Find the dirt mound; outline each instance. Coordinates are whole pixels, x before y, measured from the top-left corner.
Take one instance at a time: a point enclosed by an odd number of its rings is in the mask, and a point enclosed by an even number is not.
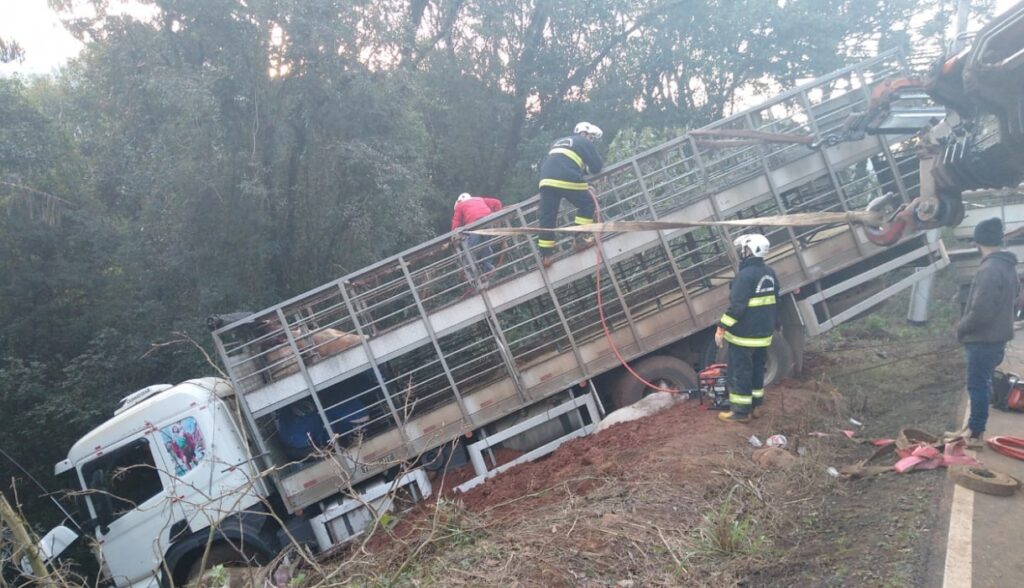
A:
[[[465,511],[500,520],[505,526],[530,517],[530,512],[565,499],[567,495],[584,496],[613,482],[627,482],[656,478],[668,481],[675,485],[693,487],[694,494],[701,495],[705,486],[715,484],[718,473],[711,469],[720,464],[723,453],[739,452],[746,460],[753,450],[748,441],[752,434],[764,439],[768,434],[782,432],[774,428],[801,409],[814,394],[814,384],[795,380],[769,388],[764,417],[748,425],[730,425],[719,422],[716,412],[695,401],[682,402],[649,417],[616,425],[602,432],[569,441],[548,456],[516,466],[463,493],[453,489],[475,475],[470,464],[444,473],[433,478],[434,498],[417,506],[401,516],[399,524],[388,532],[377,532],[365,546],[372,553],[392,546],[395,540],[402,542],[431,524],[430,519],[437,516],[437,497],[459,502]],[[499,447],[494,453],[499,465],[520,456],[516,452]]]
[[[487,481],[466,493],[456,494],[466,508],[478,512],[493,509],[511,500],[520,499],[566,482],[573,493],[585,494],[595,487],[598,480],[606,478],[630,478],[650,473],[641,471],[653,468],[658,472],[681,480],[695,466],[706,462],[706,456],[730,449],[749,449],[748,439],[751,434],[762,435],[777,419],[782,410],[782,402],[770,398],[785,396],[787,410],[794,410],[808,399],[813,391],[800,381],[789,381],[785,387],[777,386],[770,389],[765,418],[746,426],[727,425],[718,421],[716,412],[710,411],[695,401],[682,402],[647,418],[620,424],[596,434],[571,440],[546,457],[513,468]],[[531,498],[538,504],[558,499],[558,494]]]

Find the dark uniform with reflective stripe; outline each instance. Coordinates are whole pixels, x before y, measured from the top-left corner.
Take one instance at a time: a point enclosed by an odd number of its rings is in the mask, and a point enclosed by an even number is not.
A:
[[[539,224],[541,228],[555,228],[560,200],[564,198],[575,204],[577,211],[574,224],[581,225],[593,222],[594,203],[588,191],[590,186],[584,181],[584,175],[600,173],[604,163],[592,143],[584,136],[579,133],[553,142],[541,165]],[[551,253],[555,244],[555,236],[553,232],[542,232],[539,238],[538,245],[542,254],[547,255]]]
[[[730,390],[731,412],[744,415],[749,414],[752,406],[758,406],[762,403],[764,394],[763,378],[767,349],[771,344],[777,318],[778,281],[775,273],[760,257],[747,257],[740,262],[738,273],[730,285],[730,306],[720,320],[720,326],[725,329],[724,338],[729,344],[727,361]]]

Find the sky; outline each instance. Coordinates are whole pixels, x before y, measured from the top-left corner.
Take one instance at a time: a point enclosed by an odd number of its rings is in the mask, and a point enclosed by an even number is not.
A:
[[[50,73],[80,51],[81,45],[68,33],[63,29],[57,16],[49,9],[47,0],[0,0],[0,37],[16,41],[24,48],[26,55],[24,61],[18,63],[0,64],[0,76],[15,74],[29,75]],[[1020,0],[996,0],[996,14],[1001,13]],[[123,10],[131,11],[132,0],[119,0]],[[112,4],[119,4],[116,0]]]

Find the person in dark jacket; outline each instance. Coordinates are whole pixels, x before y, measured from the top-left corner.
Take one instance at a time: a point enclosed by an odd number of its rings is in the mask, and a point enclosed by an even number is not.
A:
[[[719,414],[720,420],[742,424],[757,416],[757,408],[763,403],[765,363],[777,320],[776,302],[779,290],[777,275],[764,261],[770,245],[769,239],[759,233],[739,236],[733,243],[740,257],[739,268],[730,286],[730,305],[721,318],[714,339],[719,348],[728,342],[727,365],[730,411]]]
[[[987,422],[994,370],[1003,361],[1006,342],[1013,338],[1014,305],[1020,286],[1016,271],[1017,259],[1012,253],[1001,249],[1003,238],[1003,225],[999,218],[989,218],[977,224],[974,233],[974,240],[982,256],[982,262],[973,280],[957,330],[958,341],[964,345],[966,361],[966,384],[970,402],[969,416],[966,429],[957,434],[968,438],[967,447],[978,449],[983,447],[983,435]]]
[[[451,231],[455,231],[460,227],[471,224],[503,208],[500,200],[485,196],[474,197],[468,193],[463,193],[458,196],[454,209],[451,227]],[[495,268],[495,256],[493,236],[469,234],[467,238],[467,243],[484,274],[492,272]],[[453,238],[456,242],[462,237],[457,233]]]
[[[600,173],[604,163],[592,142],[601,138],[603,133],[597,126],[587,122],[580,122],[575,126],[573,135],[554,141],[541,163],[539,226],[544,229],[555,228],[561,198],[565,198],[576,206],[575,225],[592,224],[595,206],[584,175]],[[542,232],[539,237],[538,244],[544,268],[552,264],[555,242],[554,232]],[[576,237],[576,248],[581,250],[592,245],[595,241],[591,235]]]

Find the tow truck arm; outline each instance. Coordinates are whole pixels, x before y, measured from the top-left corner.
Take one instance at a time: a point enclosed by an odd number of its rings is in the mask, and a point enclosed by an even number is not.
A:
[[[882,212],[887,220],[881,226],[868,228],[867,236],[875,244],[885,246],[897,243],[905,232],[958,225],[964,218],[963,191],[1017,187],[1024,178],[1024,2],[1020,2],[980,31],[970,46],[957,54],[938,61],[927,76],[889,78],[874,85],[866,112],[852,116],[839,134],[824,139],[826,144],[858,139],[867,134],[916,134],[916,149],[920,165],[920,195],[907,205],[890,195],[877,198],[868,204],[868,210]],[[902,98],[916,92],[923,93],[947,109],[944,117],[933,116],[921,126],[909,128],[892,106]]]

